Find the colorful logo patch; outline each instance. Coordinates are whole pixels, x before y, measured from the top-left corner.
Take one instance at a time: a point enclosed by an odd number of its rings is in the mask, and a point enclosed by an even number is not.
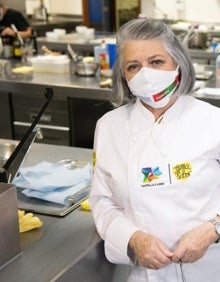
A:
[[[154,180],[159,179],[159,176],[162,174],[159,168],[159,167],[152,168],[150,167],[145,167],[147,168],[142,168],[142,170],[141,171],[144,176],[143,183],[148,183]]]
[[[94,168],[96,163],[96,152],[97,151],[93,150],[93,154],[92,165],[93,169]]]
[[[176,177],[177,179],[182,180],[186,180],[190,177],[192,170],[192,166],[190,162],[183,162],[185,163],[176,164],[172,169],[173,173]]]

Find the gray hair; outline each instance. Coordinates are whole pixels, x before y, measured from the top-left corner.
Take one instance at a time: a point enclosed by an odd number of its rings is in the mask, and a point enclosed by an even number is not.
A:
[[[111,101],[114,106],[119,106],[126,103],[130,102],[136,98],[130,91],[127,84],[123,71],[123,48],[125,43],[130,40],[139,40],[158,39],[162,41],[166,50],[170,54],[174,61],[179,67],[180,75],[180,82],[178,88],[180,95],[189,94],[192,90],[194,86],[195,82],[195,72],[190,58],[185,48],[179,41],[169,26],[164,23],[163,21],[155,19],[136,19],[128,22],[122,25],[117,32],[116,39],[118,51],[117,58],[114,65],[113,72],[113,93]]]

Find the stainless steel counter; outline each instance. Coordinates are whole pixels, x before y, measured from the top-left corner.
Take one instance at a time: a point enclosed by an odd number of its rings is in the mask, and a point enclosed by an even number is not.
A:
[[[26,74],[15,74],[11,72],[13,67],[21,65],[21,63],[9,59],[6,68],[7,69],[0,74],[1,91],[0,95],[4,93],[15,93],[39,95],[41,96],[45,89],[45,87],[52,87],[54,90],[55,98],[59,100],[66,100],[68,97],[73,98],[98,99],[99,100],[109,100],[112,94],[112,90],[108,88],[101,88],[100,85],[101,78],[97,75],[93,77],[85,77],[76,75],[71,72],[66,74],[60,74],[38,73],[33,72]],[[220,81],[213,78],[209,81],[205,81],[208,87],[220,87]],[[220,99],[220,96],[202,96],[195,94],[196,97],[201,98],[208,98],[216,100]]]
[[[16,66],[20,66],[22,63],[11,60],[8,60],[5,70],[0,75],[1,91],[9,93],[23,93],[41,95],[44,91],[45,87],[53,87],[55,96],[55,98],[59,99],[64,100],[68,97],[83,98],[95,99],[108,100],[112,92],[110,89],[104,89],[99,87],[100,80],[100,76],[90,77],[86,77],[78,76],[72,73],[72,72],[64,74],[59,74],[37,73],[33,72],[26,74],[14,74],[11,69]]]
[[[80,36],[75,32],[70,32],[72,33],[68,33],[58,40],[45,37],[45,36],[41,37],[37,37],[37,41],[38,51],[39,53],[43,53],[41,49],[42,46],[45,45],[49,48],[53,50],[55,50],[67,53],[67,44],[70,44],[76,53],[83,55],[94,55],[94,47],[98,45],[100,45],[102,40],[105,40],[106,43],[115,42],[116,38],[114,33],[104,32],[96,32],[95,35],[95,39],[88,41],[84,38]]]
[[[91,148],[93,140],[94,129],[97,119],[107,111],[111,107],[108,101],[112,93],[112,89],[104,89],[99,86],[100,80],[100,76],[90,77],[86,77],[78,76],[72,73],[60,74],[37,73],[33,72],[25,74],[14,74],[12,71],[13,67],[21,65],[19,61],[8,60],[5,70],[1,71],[0,78],[1,87],[0,96],[0,102],[5,104],[1,108],[5,109],[4,112],[0,112],[0,120],[4,121],[8,121],[9,125],[4,122],[1,129],[0,138],[20,139],[25,130],[25,126],[32,121],[44,99],[45,87],[52,87],[54,91],[54,98],[46,113],[46,120],[42,118],[41,122],[44,126],[44,138],[42,142],[64,145],[71,145],[81,147]],[[82,129],[84,126],[89,127],[85,135]],[[10,130],[11,123],[13,125]]]
[[[197,98],[203,100],[212,104],[218,107],[220,107],[220,95],[216,95],[210,94],[212,95],[205,93],[198,93],[196,92],[192,95]],[[216,88],[220,88],[220,79],[217,79],[214,77],[207,81],[205,87]]]
[[[112,94],[112,90],[107,88],[100,88],[99,84],[100,80],[100,76],[90,77],[86,77],[78,76],[72,73],[62,74],[33,73],[25,74],[16,74],[12,73],[12,67],[21,63],[13,61],[8,61],[5,71],[1,72],[0,79],[1,86],[0,99],[2,105],[3,111],[0,111],[0,120],[5,122],[0,122],[1,130],[0,138],[20,139],[25,129],[26,123],[31,122],[41,104],[45,87],[52,87],[54,91],[54,98],[49,109],[46,113],[46,118],[50,117],[50,120],[46,119],[40,123],[48,127],[44,129],[44,138],[42,142],[56,144],[69,145],[90,148],[92,147],[94,130],[96,122],[104,113],[111,109],[111,105],[108,102]],[[194,96],[220,107],[220,95],[199,95],[194,92]],[[215,87],[219,87],[219,83],[212,79],[206,84]],[[82,128],[88,128],[84,132]],[[60,130],[64,128],[67,131]],[[12,128],[9,127],[13,124]]]
[[[91,212],[83,211],[80,207],[65,217],[61,218],[50,216],[38,215],[44,224],[41,228],[20,234],[22,253],[16,258],[0,270],[0,281],[15,282],[35,282],[62,281],[66,282],[71,281],[98,282],[107,281],[117,281],[123,282],[123,279],[115,280],[114,276],[117,275],[117,267],[106,261],[103,250],[103,243],[96,231]],[[91,160],[92,154],[92,150],[69,147],[40,144],[33,144],[24,165],[33,165],[43,160],[55,162],[64,158],[71,158]]]

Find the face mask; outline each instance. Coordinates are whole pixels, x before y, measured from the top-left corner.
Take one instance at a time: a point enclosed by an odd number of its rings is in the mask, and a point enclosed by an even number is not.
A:
[[[178,68],[173,71],[156,70],[149,68],[143,67],[131,80],[127,81],[129,88],[133,95],[137,96],[144,102],[150,106],[154,108],[161,108],[167,105],[171,98],[171,97],[179,82]]]

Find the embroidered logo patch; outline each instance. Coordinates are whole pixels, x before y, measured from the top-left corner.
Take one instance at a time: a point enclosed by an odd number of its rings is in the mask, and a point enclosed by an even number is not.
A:
[[[97,151],[93,150],[93,155],[92,164],[92,168],[94,168],[96,163],[96,152]]]
[[[162,174],[159,168],[160,167],[151,168],[153,167],[145,167],[144,169],[143,167],[141,171],[144,176],[143,180],[143,184],[149,183],[150,182],[156,179],[159,179],[159,176]]]
[[[172,169],[173,173],[177,179],[182,180],[186,180],[190,177],[192,170],[192,166],[190,162],[183,162],[185,163],[176,164]]]

